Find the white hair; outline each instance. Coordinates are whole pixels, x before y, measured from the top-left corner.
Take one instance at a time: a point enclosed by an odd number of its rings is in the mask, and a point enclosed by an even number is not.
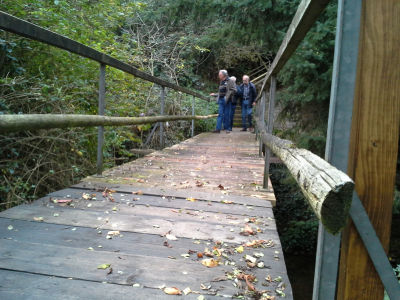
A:
[[[243,79],[247,79],[250,80],[249,76],[248,75],[244,75],[243,78]]]
[[[223,70],[218,71],[224,75],[224,76],[228,76],[228,71],[223,69]]]
[[[235,82],[236,82],[237,78],[235,76],[231,76],[230,79]]]

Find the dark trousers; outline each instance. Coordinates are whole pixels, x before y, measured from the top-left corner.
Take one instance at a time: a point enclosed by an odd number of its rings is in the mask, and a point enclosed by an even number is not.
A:
[[[242,103],[242,123],[243,129],[251,128],[252,126],[252,107],[251,105],[246,103]],[[247,125],[247,120],[248,122],[248,128]]]
[[[224,110],[224,119],[223,117],[224,128],[225,130],[232,131],[231,122],[231,112],[232,104],[230,100],[228,103],[225,103]]]
[[[234,104],[232,103],[231,107],[230,122],[230,128],[232,131],[233,125],[234,116],[236,108],[236,104]]]

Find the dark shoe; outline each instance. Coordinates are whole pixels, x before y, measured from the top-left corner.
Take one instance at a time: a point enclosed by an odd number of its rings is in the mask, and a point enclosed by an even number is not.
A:
[[[242,128],[244,129],[242,129],[240,130],[244,132],[248,130],[246,128]]]
[[[213,133],[220,133],[220,130],[214,130]]]
[[[229,134],[230,132],[231,131],[227,130],[226,133]]]

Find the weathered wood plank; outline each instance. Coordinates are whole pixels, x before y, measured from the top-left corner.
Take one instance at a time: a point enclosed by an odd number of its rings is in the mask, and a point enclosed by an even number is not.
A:
[[[13,239],[6,239],[0,250],[0,268],[60,277],[111,283],[123,285],[130,285],[137,283],[149,288],[157,288],[164,285],[171,286],[176,286],[182,289],[188,286],[193,290],[199,290],[200,282],[207,285],[212,284],[214,290],[227,295],[233,295],[236,290],[228,281],[213,282],[214,278],[220,277],[238,267],[243,268],[246,264],[239,254],[235,255],[237,264],[235,266],[223,265],[213,268],[207,268],[201,265],[201,261],[193,253],[191,258],[184,258],[170,259],[166,257],[124,253],[120,251],[116,252],[102,251],[89,251],[85,249],[57,245],[57,240],[50,243],[33,243],[23,242]],[[278,255],[270,250],[266,251],[260,250],[265,253],[263,259],[267,268],[262,269],[256,268],[252,272],[260,278],[266,273],[274,277],[280,276],[287,281],[285,270],[279,267],[279,261],[275,259]],[[113,269],[112,274],[107,274],[107,270],[98,270],[97,266],[104,263],[110,264]],[[158,265],[158,272],[154,273],[150,265]],[[165,247],[165,255],[168,255],[169,248]],[[257,287],[261,289],[261,282],[259,282]],[[254,250],[245,251],[251,254]],[[79,239],[79,232],[75,232]],[[276,286],[278,282],[271,285]]]
[[[239,234],[242,227],[244,227],[244,220],[241,224],[239,220],[231,220],[227,219],[227,215],[217,214],[210,216],[209,214],[189,215],[186,213],[179,214],[171,212],[164,212],[154,207],[150,209],[145,207],[142,211],[142,214],[136,214],[138,210],[134,208],[128,213],[114,212],[110,209],[105,211],[101,210],[88,210],[76,209],[65,207],[55,207],[51,208],[47,207],[31,205],[21,205],[16,208],[12,208],[1,213],[0,216],[8,218],[31,221],[35,218],[42,217],[45,223],[62,224],[72,226],[79,226],[97,228],[108,230],[117,230],[162,235],[169,231],[173,231],[176,236],[195,239],[221,241],[239,244],[247,242],[250,238]],[[257,235],[258,238],[268,240],[273,232],[276,229],[273,220],[263,219],[263,223],[267,226],[263,228],[264,232]],[[156,211],[157,213],[151,214]]]
[[[362,2],[360,42],[354,103],[348,167],[348,173],[354,180],[356,184],[355,188],[366,210],[384,249],[388,251],[390,236],[393,196],[398,148],[400,116],[400,96],[399,74],[400,57],[397,50],[400,46],[400,8],[399,1],[393,0],[372,1],[368,0]],[[344,232],[342,239],[337,300],[362,299],[374,300],[383,298],[383,287],[372,263],[355,227],[352,223]]]
[[[157,207],[162,207],[174,209],[197,210],[201,210],[205,212],[223,213],[231,215],[254,216],[267,217],[274,218],[272,210],[268,209],[249,209],[245,204],[229,203],[220,203],[215,201],[197,200],[194,208],[192,202],[182,198],[147,195],[137,195],[130,193],[112,193],[112,197],[116,204],[139,205],[149,205]],[[43,198],[35,201],[35,204],[40,203],[47,204],[52,199],[71,199],[76,202],[84,202],[83,205],[87,205],[93,201],[83,201],[82,196],[84,194],[96,195],[96,201],[101,201],[106,200],[101,192],[91,190],[81,189],[69,188],[54,192]]]
[[[115,237],[112,239],[107,239],[107,229],[100,233],[96,228],[86,227],[80,227],[75,230],[70,230],[74,227],[56,224],[41,222],[35,222],[23,220],[9,219],[0,217],[0,238],[39,244],[46,244],[62,246],[82,249],[86,251],[102,251],[154,257],[167,258],[171,256],[177,259],[183,259],[181,255],[189,252],[190,250],[203,252],[206,247],[212,249],[213,243],[207,240],[199,240],[184,238],[179,238],[176,240],[169,240],[160,235],[121,231],[122,237]],[[266,256],[272,259],[275,250],[281,251],[279,243],[274,243],[273,247],[262,249]],[[282,263],[272,260],[267,263],[277,269],[282,269]],[[233,253],[230,257],[234,260],[239,260],[241,255]],[[269,238],[274,241],[278,241],[279,239],[276,232]],[[246,247],[243,253],[250,254],[255,250]],[[237,247],[237,244],[226,243],[227,247]],[[15,229],[11,231],[6,228],[10,225]],[[163,246],[166,240],[171,247]],[[94,250],[87,250],[90,246]],[[31,234],[34,229],[35,235]],[[196,258],[195,253],[192,258]]]
[[[102,299],[107,300],[122,299],[120,300],[143,299],[153,299],[157,300],[166,299],[181,299],[181,296],[165,295],[160,289],[144,288],[137,288],[130,286],[112,284],[83,280],[73,280],[52,276],[5,270],[0,270],[0,296],[2,300],[49,300],[60,299],[77,300],[81,299],[94,300]],[[197,299],[198,295],[190,294],[184,298],[193,300]],[[220,297],[207,295],[205,299],[221,299]]]
[[[205,191],[199,191],[200,189],[195,190],[190,189],[176,190],[172,189],[172,187],[168,188],[157,186],[157,188],[151,188],[140,185],[136,182],[132,185],[115,183],[115,184],[104,183],[101,179],[98,182],[91,180],[95,178],[90,178],[91,181],[85,181],[72,186],[80,189],[85,188],[91,190],[97,190],[95,189],[104,190],[106,187],[116,191],[119,193],[128,194],[133,192],[142,191],[144,195],[157,196],[173,197],[185,199],[192,197],[198,200],[208,201],[212,203],[219,203],[224,200],[228,201],[232,201],[237,204],[259,207],[272,207],[270,202],[261,199],[239,196],[232,194],[227,195],[220,192],[210,192],[205,189]],[[124,181],[122,177],[118,181]]]

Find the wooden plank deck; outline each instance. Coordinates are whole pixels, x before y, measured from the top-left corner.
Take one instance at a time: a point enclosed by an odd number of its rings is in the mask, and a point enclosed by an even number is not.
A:
[[[198,300],[201,295],[208,299],[245,295],[245,299],[252,299],[254,293],[249,292],[249,286],[243,278],[247,275],[254,275],[258,281],[249,284],[259,291],[269,291],[269,295],[278,300],[281,289],[285,294],[285,299],[292,299],[292,292],[272,211],[273,191],[261,191],[263,164],[263,159],[258,157],[258,147],[252,133],[235,131],[231,134],[216,134],[204,133],[179,144],[118,167],[106,171],[103,177],[88,177],[76,186],[55,192],[28,205],[21,205],[0,213],[0,299],[172,299],[179,297]],[[182,296],[166,295],[162,287],[176,287],[182,291],[188,287],[193,292]],[[207,247],[219,265],[212,267],[202,265],[203,260],[212,258],[205,256]],[[263,241],[262,247],[244,246],[242,254],[239,247],[255,240]],[[256,267],[246,262],[245,254],[257,259]],[[249,225],[256,235],[243,235],[242,230]],[[100,264],[110,264],[110,268],[98,269]],[[108,231],[119,231],[115,236],[110,236]]]

